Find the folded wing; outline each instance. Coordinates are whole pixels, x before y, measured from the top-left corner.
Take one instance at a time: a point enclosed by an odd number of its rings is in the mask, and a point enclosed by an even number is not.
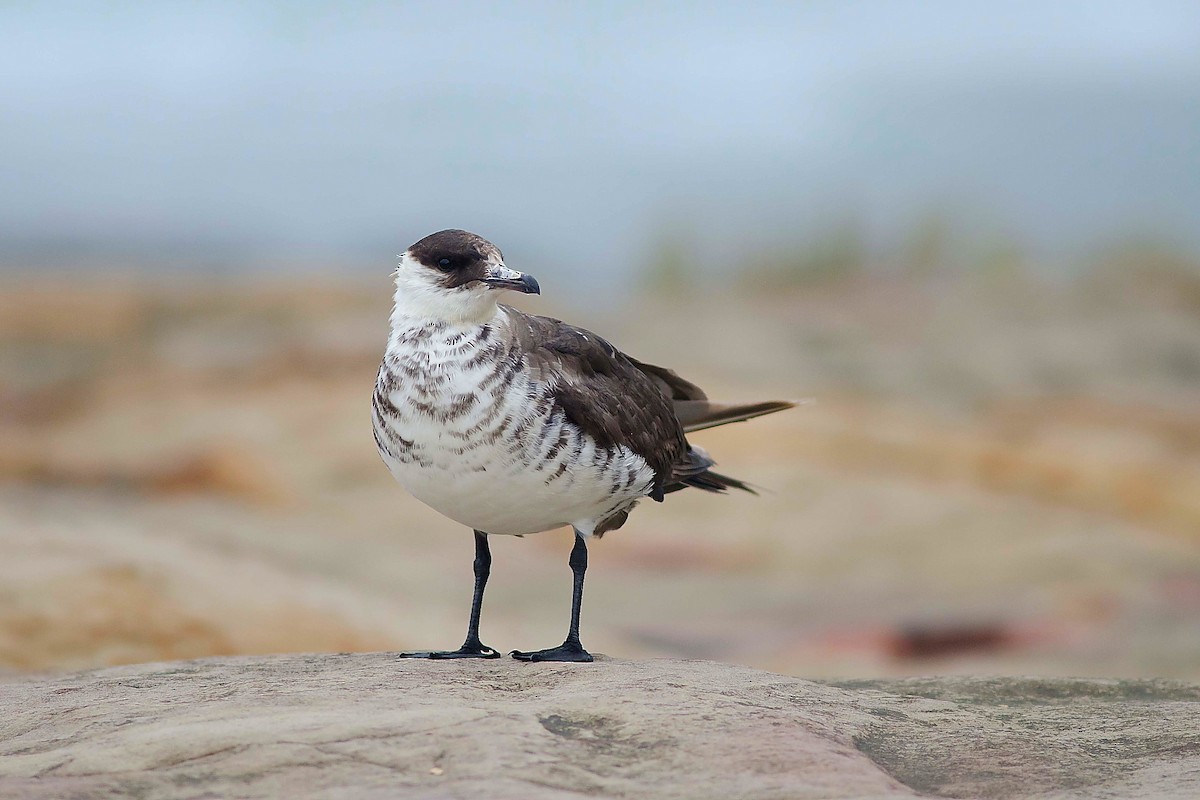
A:
[[[555,399],[567,418],[604,448],[623,443],[645,459],[657,476],[650,497],[661,501],[663,494],[690,487],[721,493],[731,488],[754,492],[740,480],[710,471],[715,462],[703,449],[689,444],[684,433],[745,420],[793,407],[793,402],[775,401],[741,404],[710,402],[701,388],[665,368],[641,362],[621,352],[603,338],[559,320],[509,310],[524,326],[517,325],[517,338],[532,367],[543,371],[556,382]]]

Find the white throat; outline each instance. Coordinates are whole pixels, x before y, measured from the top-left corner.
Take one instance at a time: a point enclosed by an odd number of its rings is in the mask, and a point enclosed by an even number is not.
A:
[[[436,277],[428,268],[413,260],[405,252],[394,274],[395,281],[394,306],[391,316],[392,330],[401,330],[436,322],[459,326],[472,326],[485,324],[495,316],[500,293],[482,285],[472,285],[455,289],[448,289],[438,284]]]

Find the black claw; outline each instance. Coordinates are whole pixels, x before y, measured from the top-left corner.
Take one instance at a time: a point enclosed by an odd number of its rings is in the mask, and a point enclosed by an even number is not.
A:
[[[513,659],[529,662],[565,662],[584,663],[593,661],[593,656],[579,645],[565,643],[557,647],[536,651],[513,651],[509,654]]]
[[[408,659],[423,659],[438,660],[472,658],[483,658],[492,659],[499,658],[501,654],[493,648],[481,644],[476,646],[469,646],[465,645],[456,651],[425,651],[403,652],[399,654],[397,658]]]

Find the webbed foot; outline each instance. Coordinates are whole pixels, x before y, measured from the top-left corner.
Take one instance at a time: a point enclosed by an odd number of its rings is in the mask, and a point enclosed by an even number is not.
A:
[[[554,648],[550,648],[537,651],[513,651],[509,654],[515,659],[530,662],[575,662],[584,663],[593,661],[593,657],[577,643],[565,642],[564,644]]]
[[[403,652],[399,654],[397,658],[426,659],[438,660],[449,659],[478,658],[496,659],[500,657],[500,653],[494,649],[480,643],[469,643],[454,651],[421,651]]]

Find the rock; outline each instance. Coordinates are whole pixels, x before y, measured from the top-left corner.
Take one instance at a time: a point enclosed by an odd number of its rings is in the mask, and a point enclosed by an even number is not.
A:
[[[880,798],[929,795],[968,798],[1200,797],[1200,686],[1154,681],[944,678],[826,684],[706,661],[626,661],[603,658],[590,665],[526,664],[509,660],[453,662],[400,661],[388,653],[225,658],[131,666],[52,677],[11,678],[0,686],[0,798],[149,798],[338,796],[360,798],[510,797],[767,798]]]

